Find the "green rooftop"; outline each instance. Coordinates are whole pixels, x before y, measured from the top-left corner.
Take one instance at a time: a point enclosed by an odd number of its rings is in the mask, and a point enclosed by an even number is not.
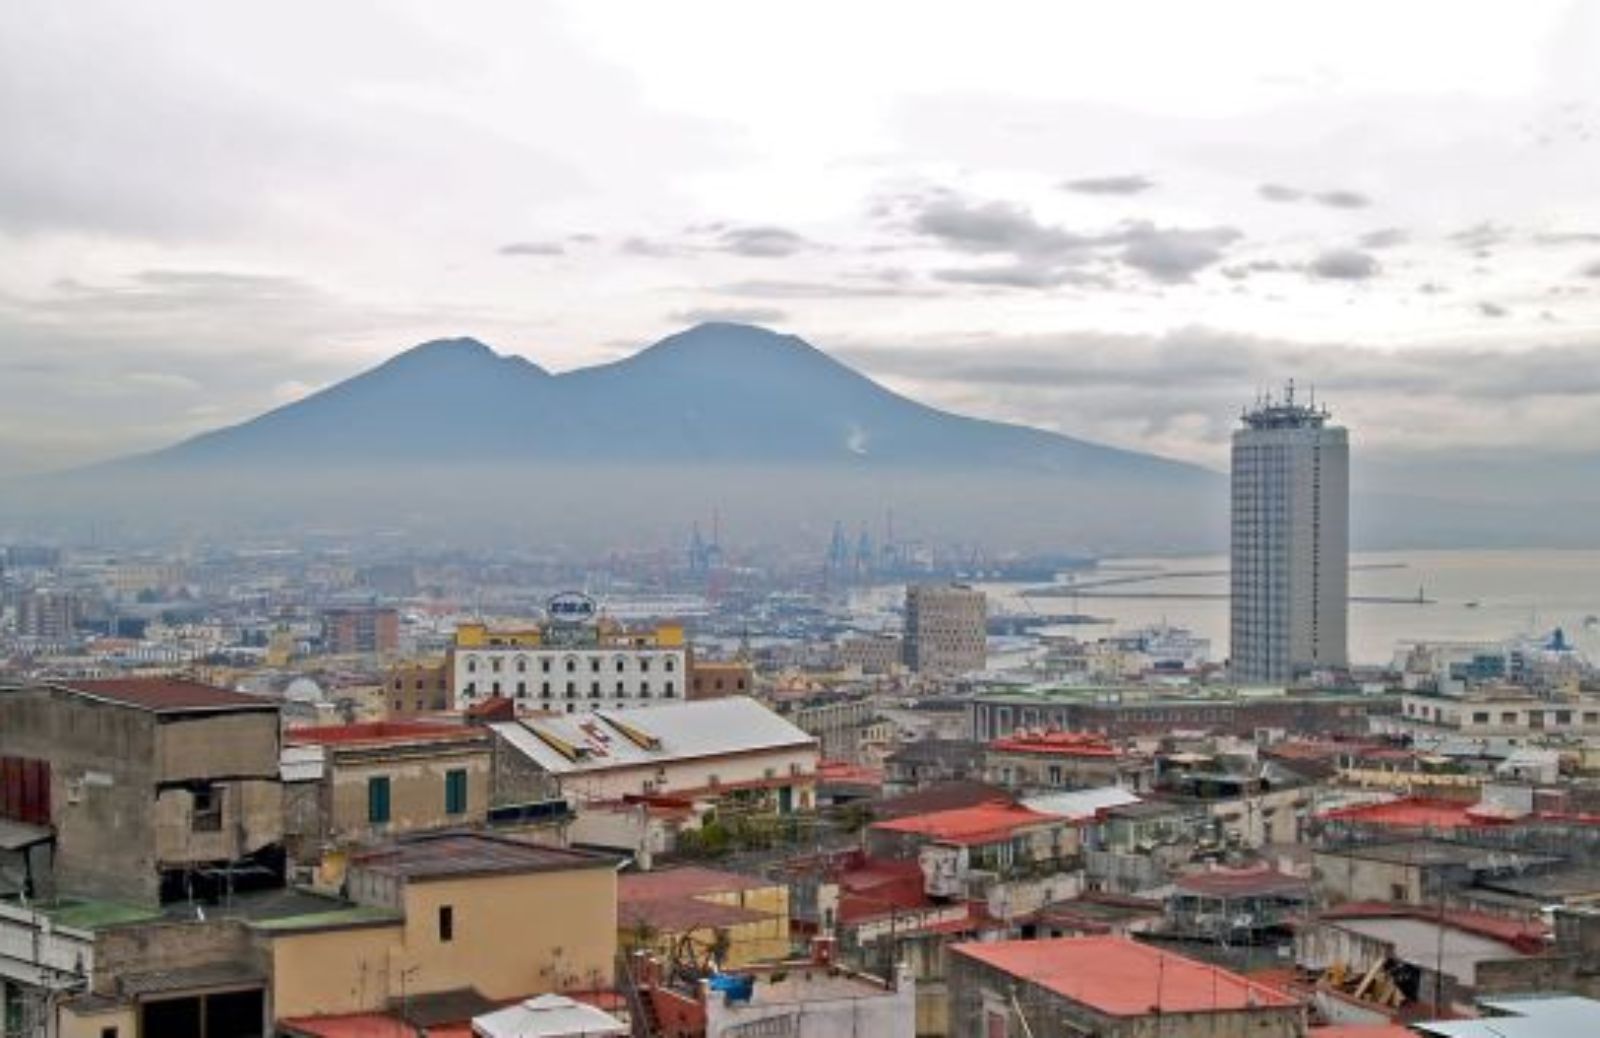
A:
[[[146,922],[159,918],[160,914],[157,910],[124,903],[72,898],[63,898],[51,904],[33,904],[34,909],[51,920],[54,925],[85,930],[94,930],[122,925]]]
[[[347,907],[298,915],[256,920],[251,923],[252,928],[269,933],[286,933],[391,924],[402,922],[404,917],[400,912],[383,908],[354,905]]]

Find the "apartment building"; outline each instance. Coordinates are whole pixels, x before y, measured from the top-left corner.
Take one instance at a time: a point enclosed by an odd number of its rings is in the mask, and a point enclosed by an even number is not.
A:
[[[987,607],[984,592],[966,586],[922,584],[907,586],[905,602],[904,663],[918,674],[951,675],[983,670],[987,659]]]

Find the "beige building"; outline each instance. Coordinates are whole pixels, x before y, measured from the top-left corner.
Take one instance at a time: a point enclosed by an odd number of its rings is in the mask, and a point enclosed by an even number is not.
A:
[[[387,704],[387,716],[394,720],[451,710],[453,705],[450,688],[450,666],[445,658],[400,661],[385,672],[384,687]]]
[[[288,827],[299,861],[317,861],[327,852],[354,843],[371,841],[395,835],[483,823],[489,806],[491,759],[488,733],[482,729],[447,723],[389,721],[288,729],[284,736]]]
[[[986,597],[982,591],[960,585],[912,585],[907,588],[905,604],[904,661],[912,671],[923,674],[959,674],[983,669],[986,665],[987,625]]]
[[[613,859],[482,834],[441,834],[412,838],[359,855],[349,867],[350,902],[286,890],[215,907],[208,916],[113,915],[107,905],[58,916],[42,940],[77,962],[79,987],[50,1003],[58,1038],[253,1038],[293,1029],[284,1023],[352,1013],[380,1013],[440,996],[469,997],[488,1005],[552,991],[600,989],[611,981],[616,949],[616,873]],[[0,934],[8,921],[0,907]]]
[[[791,952],[789,887],[783,883],[700,867],[680,867],[660,871],[625,874],[619,879],[619,940],[631,950],[648,949],[668,958],[685,945],[701,960],[710,953],[725,967],[741,967],[751,963],[782,959]]]

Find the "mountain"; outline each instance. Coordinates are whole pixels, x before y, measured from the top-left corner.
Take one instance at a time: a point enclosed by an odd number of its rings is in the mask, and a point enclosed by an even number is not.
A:
[[[502,356],[474,339],[441,340],[412,348],[374,369],[243,424],[199,436],[144,459],[166,468],[201,463],[327,465],[479,459],[573,463],[790,464],[951,469],[975,467],[1114,477],[1139,476],[1200,484],[1214,477],[1195,467],[1032,429],[949,414],[897,395],[796,337],[741,324],[701,324],[615,362],[555,376],[519,357]]]
[[[893,393],[798,338],[742,324],[704,324],[667,338],[626,359],[556,375],[469,338],[427,342],[332,387],[238,425],[209,432],[165,449],[30,483],[25,493],[5,496],[41,522],[71,521],[126,536],[335,530],[361,537],[377,530],[430,542],[597,546],[675,543],[689,524],[716,509],[770,545],[812,544],[838,521],[875,524],[891,509],[898,529],[934,543],[977,542],[989,548],[1092,551],[1206,550],[1220,546],[1226,513],[1225,480],[1203,468],[1029,428],[948,414]]]

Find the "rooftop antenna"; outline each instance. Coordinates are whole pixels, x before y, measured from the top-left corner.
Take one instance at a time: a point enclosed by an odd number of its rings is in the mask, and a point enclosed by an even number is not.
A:
[[[1285,403],[1287,407],[1294,407],[1294,397],[1295,389],[1294,380],[1291,376],[1286,383],[1286,394]]]

